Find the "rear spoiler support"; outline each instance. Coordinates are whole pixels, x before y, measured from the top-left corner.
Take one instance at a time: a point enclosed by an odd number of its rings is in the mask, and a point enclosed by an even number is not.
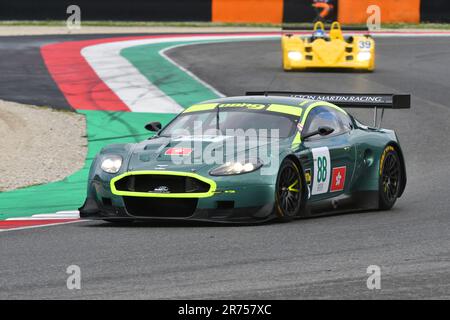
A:
[[[374,110],[373,127],[378,129],[382,127],[381,126],[384,115],[385,108],[382,108],[382,112],[381,114],[380,121],[377,125],[378,113],[377,115],[378,108],[376,107],[375,106]]]
[[[383,119],[385,108],[392,109],[410,109],[411,105],[410,100],[411,100],[411,96],[407,94],[357,94],[335,93],[298,92],[282,91],[255,91],[251,92],[246,92],[246,95],[282,96],[295,98],[299,98],[312,100],[329,102],[344,108],[369,108],[374,110],[374,127],[380,127]],[[379,123],[377,125],[378,115],[378,108],[382,108],[381,118]]]
[[[315,25],[311,24],[306,24],[298,25],[292,24],[288,24],[286,25],[282,25],[282,31],[308,31],[313,30]],[[366,26],[360,25],[362,26],[356,25],[343,25],[345,26],[340,26],[341,31],[359,31],[370,32],[370,29]],[[323,24],[323,29],[331,29],[333,25],[328,24],[324,25]]]

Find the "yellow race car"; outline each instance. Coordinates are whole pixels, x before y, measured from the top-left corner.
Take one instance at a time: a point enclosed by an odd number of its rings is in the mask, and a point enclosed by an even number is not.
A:
[[[356,35],[344,37],[339,22],[332,22],[329,34],[327,34],[323,23],[319,21],[315,23],[312,36],[302,37],[289,33],[282,35],[282,49],[283,69],[287,71],[292,70],[304,70],[310,68],[345,68],[349,69],[373,71],[375,67],[375,43],[373,38],[369,35]]]

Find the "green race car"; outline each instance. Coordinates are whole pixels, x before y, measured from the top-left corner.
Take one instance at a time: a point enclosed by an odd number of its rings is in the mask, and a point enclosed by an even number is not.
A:
[[[163,128],[159,122],[149,123],[146,128],[157,133],[147,140],[134,144],[117,144],[104,147],[94,160],[89,175],[86,201],[79,211],[82,218],[99,219],[115,222],[155,219],[179,219],[238,223],[261,222],[276,218],[285,221],[300,217],[351,211],[391,208],[404,191],[406,183],[405,160],[395,132],[377,127],[377,108],[410,108],[410,95],[374,94],[338,94],[283,92],[253,92],[245,96],[224,98],[203,102],[189,107]],[[374,127],[363,125],[343,108],[372,108],[376,111]]]

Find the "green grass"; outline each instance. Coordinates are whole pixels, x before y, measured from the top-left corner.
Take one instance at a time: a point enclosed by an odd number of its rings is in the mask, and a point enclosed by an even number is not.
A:
[[[272,28],[280,28],[282,24],[260,23],[223,23],[201,22],[169,22],[139,21],[82,21],[82,26],[117,27],[196,27],[200,28],[217,27],[249,27]],[[418,24],[400,23],[391,23],[382,25],[382,29],[439,29],[446,30],[450,29],[450,24],[440,23],[422,23]],[[0,21],[0,26],[65,26],[67,22],[58,20],[28,21],[11,20],[9,21]],[[311,27],[311,23],[287,23],[286,26],[296,26],[296,27],[309,29]],[[363,27],[365,25],[354,25]]]

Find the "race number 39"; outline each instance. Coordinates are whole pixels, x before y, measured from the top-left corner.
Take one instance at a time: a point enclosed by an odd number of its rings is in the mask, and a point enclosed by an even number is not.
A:
[[[359,47],[359,49],[364,50],[370,50],[371,46],[371,42],[367,40],[365,41],[359,41],[358,45]]]
[[[321,148],[313,148],[312,151],[314,162],[314,179],[312,189],[312,195],[320,194],[325,193],[328,191],[330,179],[330,155],[329,150],[326,146]]]

